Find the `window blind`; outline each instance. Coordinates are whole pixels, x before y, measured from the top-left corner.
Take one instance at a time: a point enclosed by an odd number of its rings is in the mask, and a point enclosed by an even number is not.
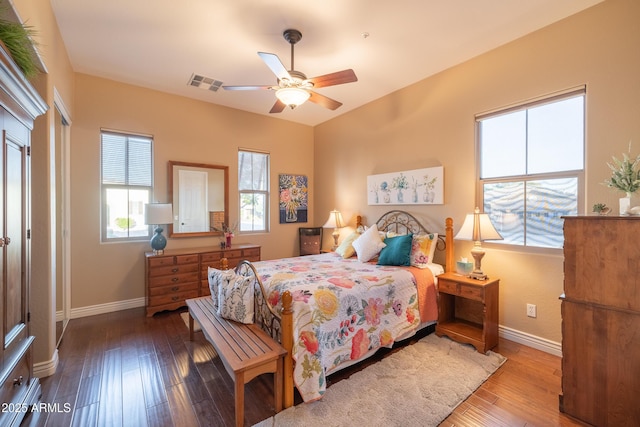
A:
[[[103,132],[101,137],[102,173],[102,184],[138,186],[150,187],[152,184],[152,171],[151,158],[152,142],[151,138],[123,135]]]

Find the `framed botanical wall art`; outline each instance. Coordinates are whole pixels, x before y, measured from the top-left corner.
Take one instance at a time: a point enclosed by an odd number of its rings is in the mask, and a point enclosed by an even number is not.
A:
[[[425,204],[443,204],[443,166],[435,167],[367,176],[368,201],[368,205],[402,205]]]
[[[279,174],[279,213],[280,223],[306,223],[308,214],[308,178],[304,175]]]

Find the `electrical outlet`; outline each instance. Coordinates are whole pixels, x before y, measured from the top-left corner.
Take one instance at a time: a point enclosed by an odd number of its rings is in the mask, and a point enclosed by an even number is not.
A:
[[[537,309],[536,305],[532,304],[527,304],[527,316],[529,317],[536,318],[537,316]]]

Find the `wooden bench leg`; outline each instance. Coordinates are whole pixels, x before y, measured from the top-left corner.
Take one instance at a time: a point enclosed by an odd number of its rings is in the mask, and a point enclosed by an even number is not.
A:
[[[282,410],[283,402],[283,371],[284,357],[279,357],[277,361],[277,368],[274,374],[274,400],[275,412],[277,413]]]
[[[243,427],[244,423],[244,390],[245,386],[244,381],[244,372],[236,373],[235,382],[235,411],[236,427]]]
[[[194,337],[194,319],[191,314],[191,311],[189,311],[189,335],[190,341],[193,341]]]

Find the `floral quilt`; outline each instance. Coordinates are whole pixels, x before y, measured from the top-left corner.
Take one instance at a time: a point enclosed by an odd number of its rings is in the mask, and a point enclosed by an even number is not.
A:
[[[365,357],[373,351],[383,346],[390,347],[397,338],[411,335],[421,323],[415,277],[407,268],[384,266],[359,262],[354,258],[345,259],[332,253],[319,255],[263,261],[254,263],[264,284],[269,302],[274,306],[281,307],[280,296],[288,289],[293,297],[293,357],[295,361],[294,380],[303,400],[307,402],[320,399],[326,390],[326,375],[342,364],[352,363]]]

